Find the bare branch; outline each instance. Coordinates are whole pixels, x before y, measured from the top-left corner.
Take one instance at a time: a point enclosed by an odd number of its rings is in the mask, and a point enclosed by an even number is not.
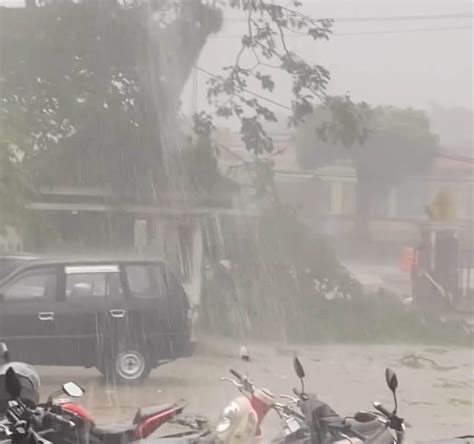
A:
[[[271,110],[262,104],[262,100],[281,107],[279,103],[247,89],[247,83],[250,78],[258,80],[262,89],[272,92],[278,87],[272,76],[271,71],[280,71],[286,73],[291,79],[294,98],[290,108],[285,105],[281,106],[292,111],[290,124],[296,124],[313,111],[315,107],[326,102],[329,71],[320,65],[310,65],[288,47],[286,36],[289,32],[302,33],[312,36],[314,40],[329,39],[332,22],[326,19],[315,19],[298,11],[299,1],[295,0],[294,5],[295,9],[289,8],[278,3],[262,0],[229,0],[232,7],[246,12],[247,34],[242,37],[242,46],[237,54],[234,66],[225,68],[226,74],[210,80],[210,92],[208,96],[212,105],[219,107],[220,115],[230,113],[239,118],[242,124],[241,131],[248,132],[242,135],[249,149],[259,152],[271,149],[272,145],[265,133],[262,122],[277,119]],[[248,51],[256,61],[253,65],[245,68],[240,65],[243,55]],[[220,100],[231,97],[231,103],[225,102]]]

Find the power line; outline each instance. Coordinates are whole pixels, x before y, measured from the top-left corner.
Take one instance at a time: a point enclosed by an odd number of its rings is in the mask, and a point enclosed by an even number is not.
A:
[[[439,156],[438,157],[451,160],[455,160],[455,161],[467,163],[474,164],[474,158],[472,157],[463,156],[454,154],[439,154]]]
[[[430,32],[443,31],[462,30],[473,29],[473,26],[460,26],[458,27],[446,27],[424,28],[413,29],[397,30],[376,31],[358,32],[334,33],[331,35],[338,36],[351,36],[371,34],[400,34],[407,33]]]
[[[474,29],[473,26],[460,26],[458,27],[445,27],[423,28],[412,29],[396,30],[377,31],[333,33],[329,34],[329,37],[350,36],[372,35],[393,34],[416,33],[425,32],[449,31]],[[214,40],[225,39],[241,39],[243,35],[227,35],[223,34],[209,37],[209,38]],[[299,38],[303,38],[312,37],[308,34],[300,33],[298,34],[288,35],[284,37],[290,39]]]
[[[455,19],[459,19],[474,18],[474,15],[470,14],[462,13],[456,14],[449,14],[427,15],[398,16],[367,17],[348,17],[334,18],[334,21],[339,22],[350,22],[373,21],[399,21],[436,20]]]
[[[286,105],[273,100],[254,92],[244,88],[241,90],[260,99],[273,104],[287,110],[292,111],[293,111],[292,108]],[[204,73],[211,77],[217,79],[222,77],[208,71],[207,70],[195,65],[194,68],[199,71]]]
[[[282,108],[286,110],[293,111],[291,107],[276,101],[268,98],[252,91],[244,88],[243,91],[260,99]],[[441,153],[438,157],[468,163],[474,163],[474,158],[465,156],[454,155],[450,155],[445,153]],[[194,68],[196,70],[202,72],[211,77],[217,79],[221,77],[205,69],[195,65]],[[467,179],[468,182],[474,181],[474,179]],[[466,181],[466,179],[462,179],[464,180],[459,180],[462,182]]]
[[[297,12],[303,16],[315,21],[332,20],[337,23],[338,22],[372,22],[377,21],[381,22],[396,21],[408,21],[431,20],[473,19],[474,15],[470,13],[439,14],[435,15],[423,14],[419,15],[397,16],[380,16],[358,17],[353,16],[351,17],[322,17],[318,18],[307,15],[295,10]],[[236,22],[245,22],[248,20],[244,18],[229,18],[225,21]]]

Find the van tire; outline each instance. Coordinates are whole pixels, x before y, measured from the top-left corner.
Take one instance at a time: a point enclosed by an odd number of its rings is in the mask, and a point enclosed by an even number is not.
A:
[[[104,376],[107,383],[121,385],[135,385],[139,384],[148,377],[152,369],[151,361],[149,355],[146,351],[145,347],[135,344],[125,343],[111,348],[104,358],[104,362],[98,366],[99,370]]]

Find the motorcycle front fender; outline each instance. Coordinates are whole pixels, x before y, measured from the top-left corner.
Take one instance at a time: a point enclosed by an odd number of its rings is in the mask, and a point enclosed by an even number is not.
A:
[[[216,435],[219,441],[224,444],[253,444],[257,442],[256,438],[258,417],[249,400],[245,396],[241,396],[231,401],[239,406],[239,412],[232,420],[232,421],[227,429],[221,432],[217,432]]]

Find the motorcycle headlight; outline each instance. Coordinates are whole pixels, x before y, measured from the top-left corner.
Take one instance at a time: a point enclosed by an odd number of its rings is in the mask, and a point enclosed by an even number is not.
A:
[[[240,409],[239,405],[235,402],[231,402],[223,411],[220,418],[216,428],[217,433],[223,433],[227,431],[230,427],[239,414],[240,413]]]

